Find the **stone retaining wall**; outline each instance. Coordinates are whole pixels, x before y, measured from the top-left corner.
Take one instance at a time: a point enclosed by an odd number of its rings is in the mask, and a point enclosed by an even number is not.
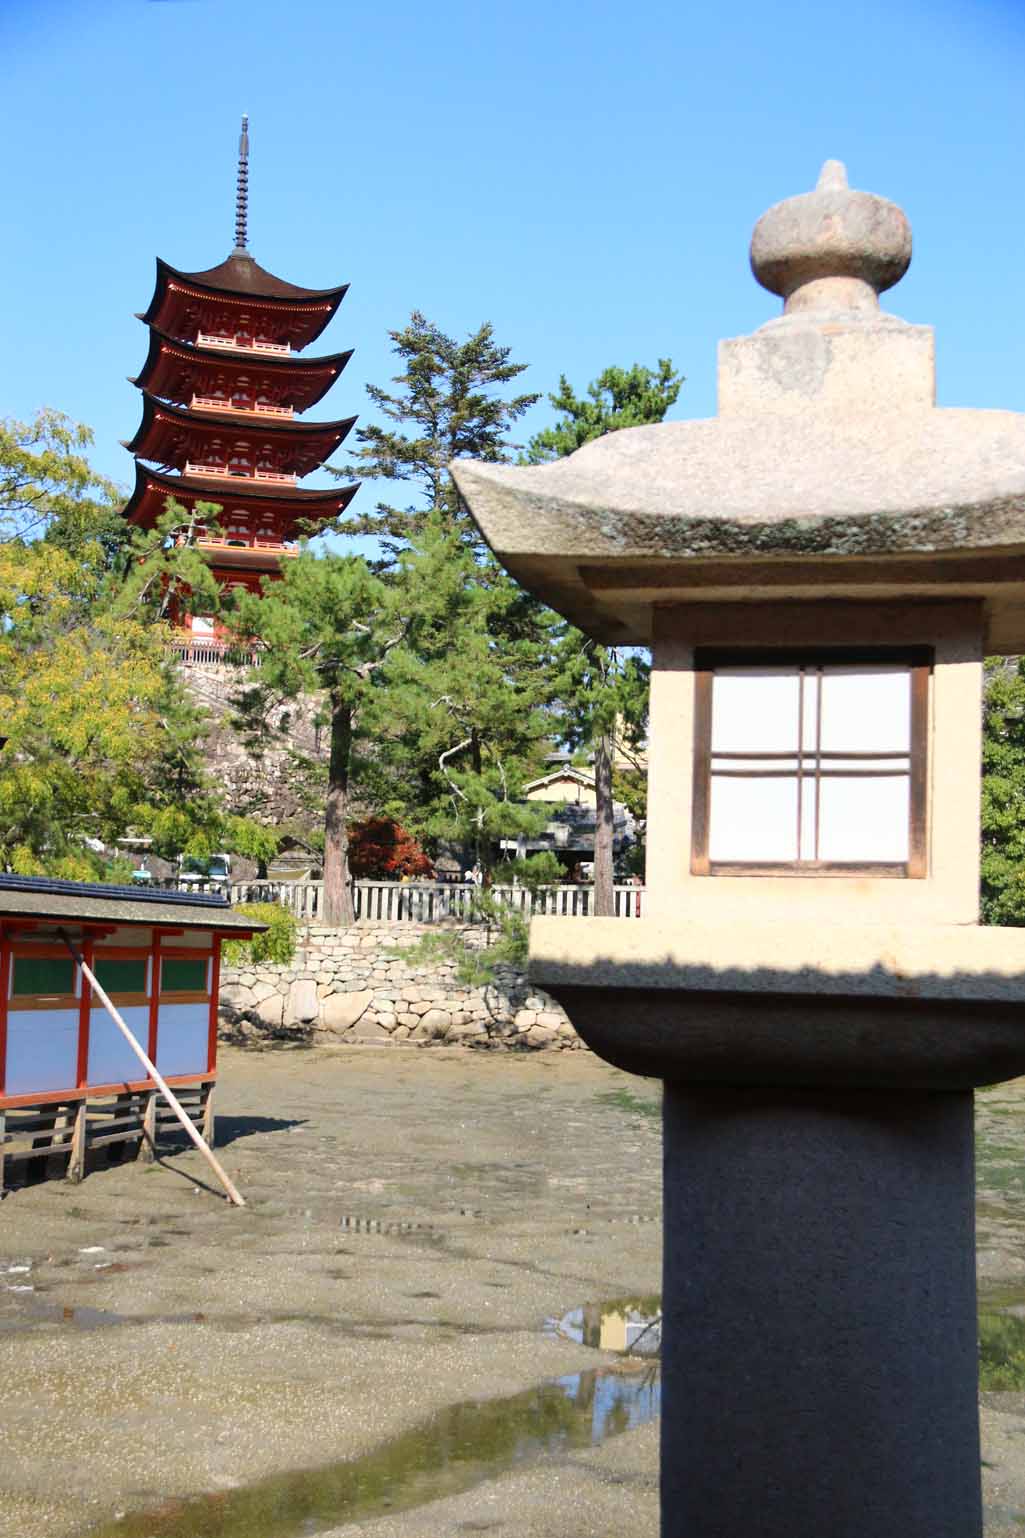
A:
[[[579,1048],[583,1046],[558,1003],[529,985],[521,972],[500,968],[493,986],[472,987],[456,980],[454,962],[408,962],[400,955],[429,931],[421,925],[381,926],[359,924],[346,929],[309,928],[301,936],[294,960],[287,966],[267,964],[221,970],[220,1033],[226,1039],[292,1038],[322,1045],[399,1042],[542,1048]],[[480,929],[455,930],[472,946],[485,943]]]

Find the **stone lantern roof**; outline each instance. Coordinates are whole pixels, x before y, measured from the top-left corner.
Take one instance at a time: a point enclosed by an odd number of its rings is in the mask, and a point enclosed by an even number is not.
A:
[[[912,257],[907,217],[892,202],[848,187],[844,166],[829,160],[814,191],[777,204],[758,220],[750,248],[755,279],[784,300],[784,312],[751,335],[720,342],[717,417],[621,430],[596,440],[565,459],[529,469],[461,460],[451,467],[455,480],[491,548],[516,579],[601,641],[642,644],[650,640],[655,605],[729,600],[971,598],[984,601],[986,650],[1005,653],[1025,652],[1025,415],[1008,411],[936,408],[933,329],[908,323],[881,310],[878,295],[900,281]]]

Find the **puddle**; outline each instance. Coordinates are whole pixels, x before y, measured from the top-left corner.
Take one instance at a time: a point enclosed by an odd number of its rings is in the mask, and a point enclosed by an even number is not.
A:
[[[661,1298],[656,1295],[619,1299],[610,1302],[585,1304],[571,1310],[559,1320],[549,1320],[545,1333],[561,1336],[592,1348],[654,1358],[660,1354],[661,1340]]]
[[[266,1479],[240,1489],[169,1503],[92,1528],[90,1538],[294,1538],[308,1538],[333,1526],[399,1512],[466,1491],[509,1470],[540,1459],[586,1448],[658,1418],[661,1388],[655,1364],[634,1372],[591,1370],[545,1382],[528,1391],[502,1399],[466,1401],[448,1408],[362,1458]]]
[[[160,1315],[126,1315],[113,1311],[83,1306],[70,1306],[40,1301],[32,1301],[30,1308],[16,1317],[0,1318],[0,1333],[13,1333],[30,1330],[37,1325],[47,1323],[65,1324],[77,1329],[87,1330],[118,1326],[153,1324],[206,1323],[206,1314],[194,1312]]]

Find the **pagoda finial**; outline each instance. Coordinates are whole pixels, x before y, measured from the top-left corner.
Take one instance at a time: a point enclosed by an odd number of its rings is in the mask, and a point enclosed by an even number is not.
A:
[[[249,154],[248,115],[243,113],[239,145],[236,202],[235,235],[235,252],[243,252],[247,251],[248,217],[248,162]]]

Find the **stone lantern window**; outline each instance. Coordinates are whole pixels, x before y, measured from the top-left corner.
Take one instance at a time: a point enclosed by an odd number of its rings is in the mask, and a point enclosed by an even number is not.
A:
[[[845,653],[798,653],[767,660],[766,653],[698,652],[695,659],[695,729],[691,868],[694,875],[751,874],[925,876],[926,774],[929,661],[924,654],[858,656]]]

